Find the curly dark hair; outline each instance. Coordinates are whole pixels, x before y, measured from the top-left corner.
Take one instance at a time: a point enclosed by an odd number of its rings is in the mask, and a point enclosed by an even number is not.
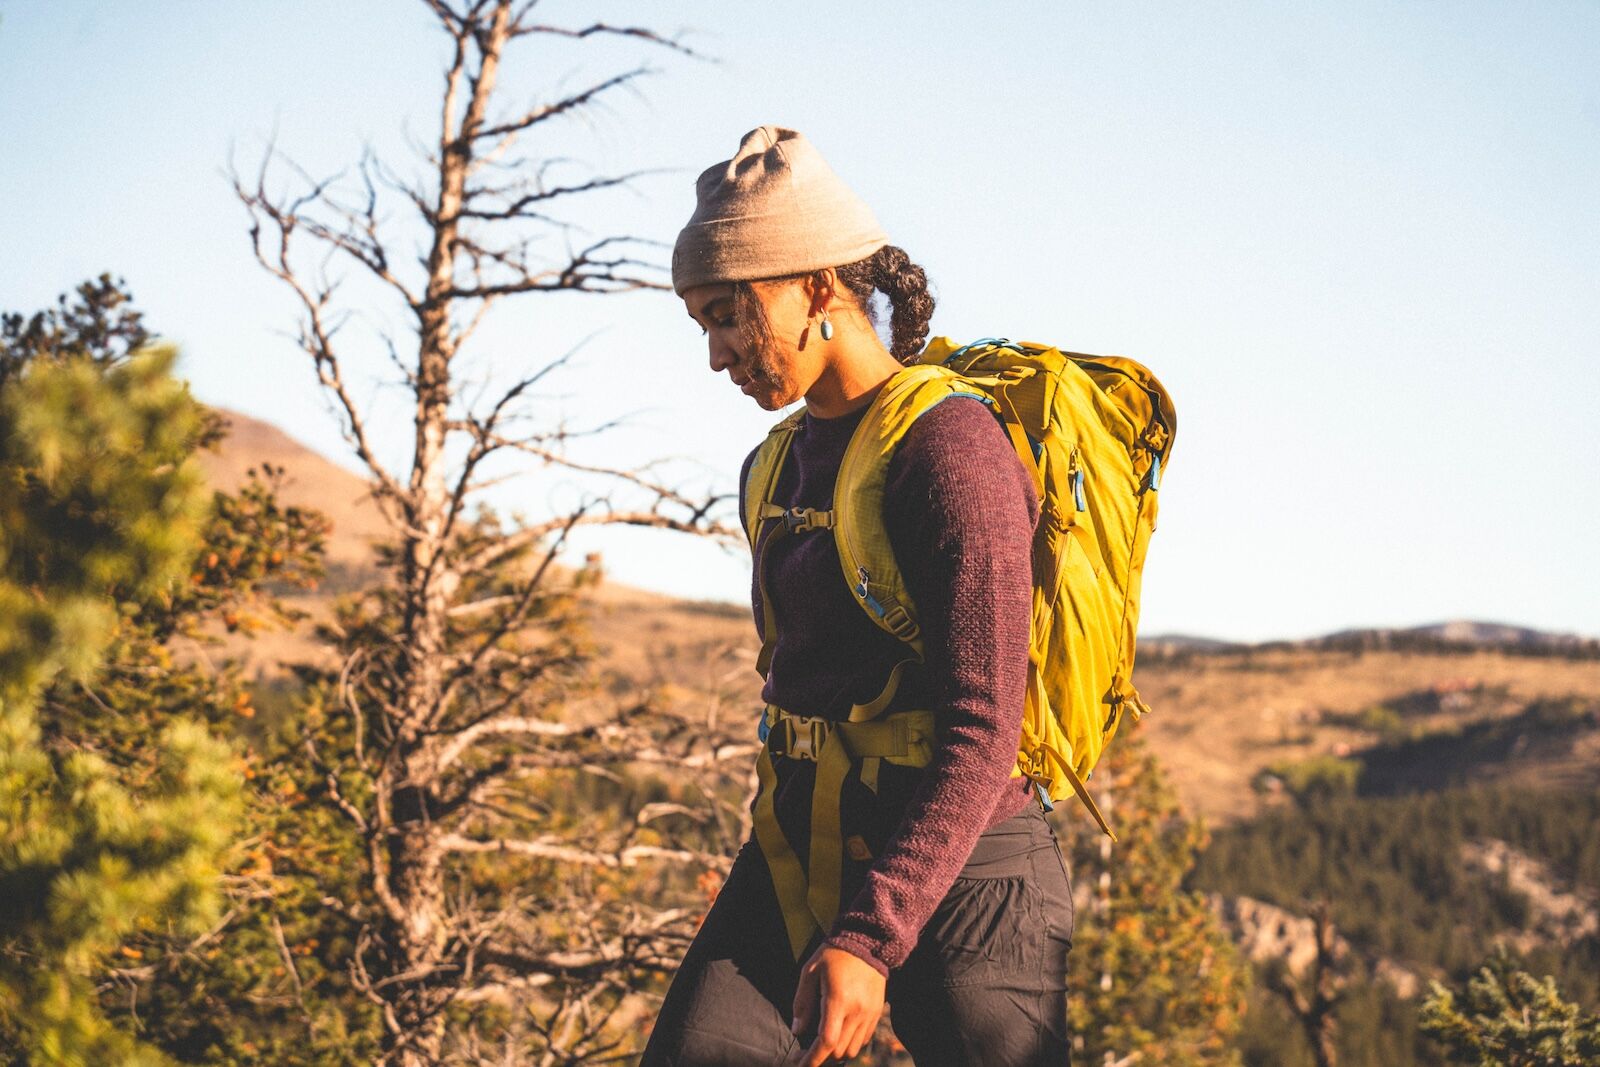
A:
[[[868,257],[835,268],[840,284],[876,327],[872,296],[875,291],[885,293],[891,308],[891,353],[902,363],[912,363],[926,341],[935,301],[929,290],[925,271],[899,246],[886,245]],[[770,327],[751,282],[734,283],[735,316],[745,341],[758,349],[772,340]],[[789,281],[804,278],[806,273],[766,281]]]
[[[871,296],[875,290],[885,293],[891,308],[891,352],[901,363],[909,363],[923,349],[936,301],[929,291],[926,273],[901,247],[887,244],[869,257],[837,268],[839,280],[870,318],[872,314]]]

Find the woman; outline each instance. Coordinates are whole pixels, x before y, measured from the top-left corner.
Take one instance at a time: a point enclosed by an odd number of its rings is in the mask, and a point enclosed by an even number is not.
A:
[[[747,842],[671,985],[643,1059],[645,1067],[830,1063],[852,1058],[869,1040],[887,1000],[897,1035],[919,1066],[1066,1064],[1065,979],[1072,918],[1070,885],[1058,847],[1026,779],[1013,778],[1023,712],[1031,602],[1030,545],[1039,505],[1032,483],[1000,426],[980,402],[940,404],[916,422],[891,460],[884,496],[885,525],[922,625],[925,661],[906,672],[883,715],[930,709],[937,738],[925,767],[884,764],[873,779],[846,777],[839,806],[841,838],[850,844],[838,888],[839,911],[798,950],[762,842]],[[696,209],[673,250],[674,287],[709,340],[710,365],[768,411],[806,402],[771,499],[778,505],[827,511],[843,449],[879,389],[922,349],[933,305],[923,272],[886,239],[869,209],[841,182],[803,135],[763,126],[744,137],[736,155],[699,176]],[[907,648],[867,618],[843,581],[832,534],[768,521],[760,529],[752,605],[769,648],[763,700],[790,713],[844,722],[879,694]],[[818,763],[770,741],[770,804],[786,848],[806,856]],[[873,293],[888,298],[892,341],[886,349],[874,324]]]

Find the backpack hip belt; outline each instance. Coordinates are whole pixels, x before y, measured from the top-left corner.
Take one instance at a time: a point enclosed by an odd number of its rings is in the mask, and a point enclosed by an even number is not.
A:
[[[815,932],[830,929],[839,911],[845,847],[841,819],[842,792],[852,767],[859,764],[861,781],[875,793],[882,761],[920,769],[931,760],[934,737],[934,713],[921,709],[883,715],[909,659],[896,667],[884,692],[872,702],[853,706],[849,720],[833,720],[794,714],[774,705],[767,705],[762,720],[766,740],[757,762],[760,787],[753,816],[757,840],[769,867],[793,954],[799,960]],[[813,789],[807,864],[803,866],[781,829],[775,814],[776,774],[775,758],[809,760],[818,764]],[[865,842],[853,837],[849,842],[851,855],[858,859],[870,858]]]

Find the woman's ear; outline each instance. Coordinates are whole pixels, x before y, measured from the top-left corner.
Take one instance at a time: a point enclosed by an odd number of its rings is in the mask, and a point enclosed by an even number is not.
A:
[[[805,278],[805,290],[809,301],[808,318],[815,317],[833,309],[837,290],[837,272],[831,267],[814,271]]]

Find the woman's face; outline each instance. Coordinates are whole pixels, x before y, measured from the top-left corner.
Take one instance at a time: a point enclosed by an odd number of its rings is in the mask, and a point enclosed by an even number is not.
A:
[[[730,282],[689,288],[681,295],[689,315],[704,330],[708,342],[710,366],[714,373],[728,372],[731,381],[766,410],[776,411],[803,397],[822,370],[817,358],[801,350],[810,325],[809,302],[803,284],[791,283],[755,283],[752,287],[769,326],[766,332],[739,321],[735,288]]]

